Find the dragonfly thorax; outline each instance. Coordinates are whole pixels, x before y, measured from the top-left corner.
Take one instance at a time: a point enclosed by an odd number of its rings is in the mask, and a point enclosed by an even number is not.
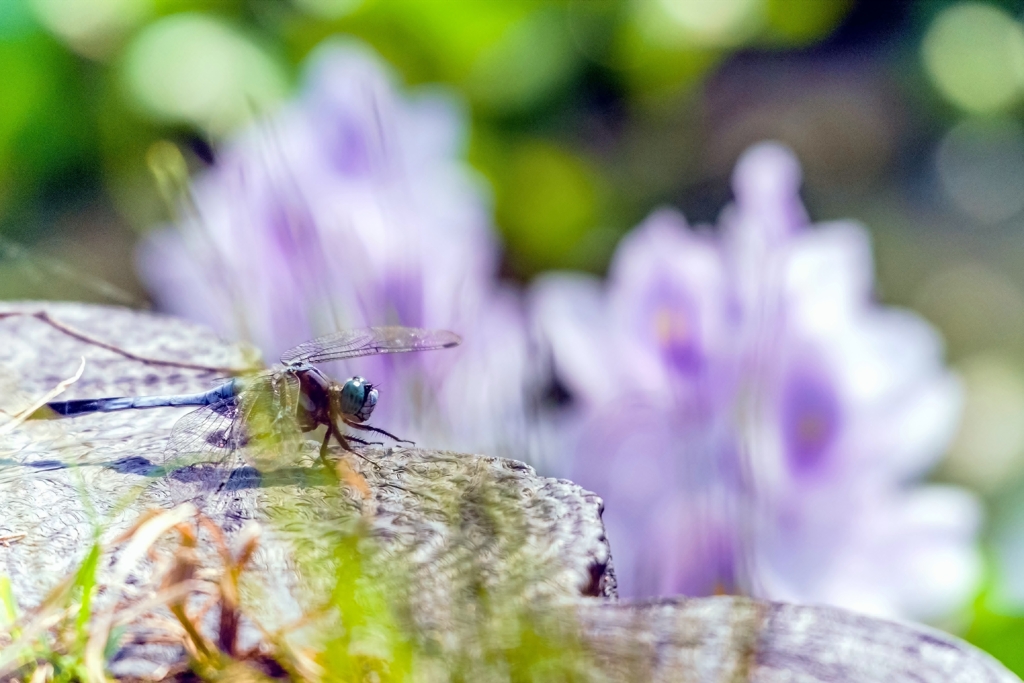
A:
[[[337,394],[338,408],[345,415],[350,416],[355,420],[361,422],[368,420],[374,409],[378,399],[378,390],[369,382],[363,378],[357,376],[349,379],[343,384]]]

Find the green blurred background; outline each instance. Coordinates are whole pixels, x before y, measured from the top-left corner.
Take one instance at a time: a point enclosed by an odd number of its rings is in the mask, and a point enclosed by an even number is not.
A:
[[[547,268],[576,268],[602,273],[619,237],[658,205],[674,204],[693,222],[711,222],[730,196],[728,174],[743,148],[768,137],[794,147],[805,166],[805,199],[815,220],[855,218],[869,225],[875,240],[881,301],[914,307],[941,328],[968,393],[963,429],[937,478],[969,485],[990,502],[989,544],[992,575],[972,617],[959,624],[971,638],[1024,673],[1024,101],[1024,4],[1016,2],[760,0],[0,0],[0,298],[73,298],[145,304],[130,256],[137,236],[168,218],[145,159],[154,141],[170,139],[189,151],[196,169],[228,131],[292,93],[303,56],[329,34],[355,34],[375,47],[409,84],[443,83],[462,95],[472,116],[468,158],[493,186],[496,220],[507,245],[503,276],[523,282]]]

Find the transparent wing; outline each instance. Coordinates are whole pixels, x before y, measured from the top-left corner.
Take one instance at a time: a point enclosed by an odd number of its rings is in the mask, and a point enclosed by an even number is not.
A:
[[[168,494],[175,504],[189,502],[206,515],[222,524],[228,524],[226,516],[233,499],[224,492],[235,471],[246,469],[236,467],[236,454],[246,443],[239,404],[234,397],[200,408],[185,415],[174,425],[167,447],[169,458],[164,466],[169,469],[169,477],[165,480]]]
[[[168,446],[175,471],[172,495],[175,502],[191,502],[206,514],[225,523],[243,491],[261,486],[262,473],[294,461],[301,448],[302,434],[296,416],[299,381],[292,373],[273,373],[245,379],[244,388],[237,396],[187,414],[174,425]]]
[[[239,418],[239,406],[235,398],[230,398],[211,405],[202,407],[187,414],[175,423],[168,441],[167,451],[173,456],[198,456],[209,454],[214,458],[196,458],[221,461],[245,443],[244,424]]]
[[[302,435],[297,419],[300,383],[295,374],[284,372],[264,375],[249,383],[240,396],[236,421],[244,426],[248,448],[269,453],[292,446]]]
[[[369,355],[440,349],[453,347],[461,343],[460,336],[450,331],[394,326],[385,326],[343,331],[329,334],[299,345],[285,352],[280,361],[288,366],[306,363],[319,363]]]

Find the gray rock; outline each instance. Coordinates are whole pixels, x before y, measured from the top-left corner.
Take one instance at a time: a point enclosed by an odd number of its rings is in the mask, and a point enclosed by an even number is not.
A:
[[[597,655],[602,671],[614,680],[655,681],[751,681],[759,683],[832,683],[927,682],[988,683],[1020,680],[991,657],[950,634],[915,624],[903,624],[871,618],[831,607],[782,604],[730,596],[693,599],[681,598],[639,603],[598,604],[590,600],[578,611],[587,646]]]
[[[540,477],[529,467],[513,460],[419,449],[367,449],[376,466],[336,451],[357,475],[355,483],[338,486],[315,461],[316,442],[304,442],[290,461],[198,463],[159,477],[167,457],[166,442],[172,426],[189,409],[153,409],[28,422],[0,439],[0,540],[0,573],[9,577],[22,610],[30,610],[81,562],[98,528],[108,540],[127,530],[145,510],[192,502],[232,536],[252,522],[262,526],[261,546],[248,573],[259,577],[259,617],[266,626],[283,625],[303,613],[299,584],[317,579],[298,572],[296,557],[316,565],[330,560],[331,538],[358,523],[367,524],[385,562],[406,567],[407,583],[393,587],[413,625],[444,652],[454,638],[466,638],[475,594],[503,596],[566,624],[589,658],[588,671],[605,680],[760,681],[1019,681],[990,657],[953,637],[924,627],[876,620],[829,608],[787,605],[737,598],[678,599],[651,603],[617,603],[611,556],[601,520],[601,499],[568,481]],[[146,364],[85,343],[31,317],[3,317],[3,310],[40,311],[37,304],[5,304],[0,310],[0,409],[12,414],[75,372],[81,357],[88,359],[84,374],[61,399],[194,392],[211,386],[219,373]],[[144,312],[75,304],[45,304],[51,317],[142,356],[221,366],[240,366],[242,355],[200,326]],[[117,676],[155,675],[182,658],[182,649],[148,642],[149,626],[132,629],[110,666]],[[125,597],[140,598],[153,593],[148,565],[143,564],[130,578]],[[258,642],[260,634],[251,628],[240,634],[244,644]]]

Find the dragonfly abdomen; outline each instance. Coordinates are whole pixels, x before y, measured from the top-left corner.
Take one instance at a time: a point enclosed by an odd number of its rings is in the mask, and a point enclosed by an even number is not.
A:
[[[235,397],[235,384],[233,380],[212,390],[193,394],[133,397],[114,397],[53,402],[47,403],[47,408],[61,416],[71,416],[99,412],[108,412],[131,409],[185,406],[205,406],[214,404]]]

